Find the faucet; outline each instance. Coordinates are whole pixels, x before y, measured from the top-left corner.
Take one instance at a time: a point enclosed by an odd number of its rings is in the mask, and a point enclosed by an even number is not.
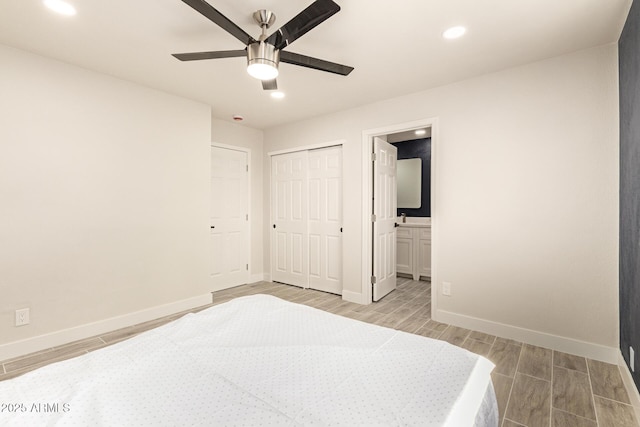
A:
[[[406,223],[406,215],[405,213],[401,213],[402,222],[405,223]]]

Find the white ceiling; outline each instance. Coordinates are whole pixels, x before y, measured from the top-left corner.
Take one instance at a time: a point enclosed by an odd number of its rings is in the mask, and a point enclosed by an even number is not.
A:
[[[227,120],[234,114],[243,115],[247,126],[266,128],[430,88],[494,71],[594,46],[617,41],[632,0],[397,0],[336,0],[343,10],[290,45],[287,50],[356,67],[350,76],[344,77],[287,64],[280,64],[279,88],[287,94],[284,100],[273,100],[258,81],[248,76],[244,58],[180,62],[169,54],[198,51],[244,49],[240,42],[179,0],[69,0],[78,10],[76,17],[63,17],[46,10],[40,0],[0,0],[0,43],[29,51],[212,105],[214,116]],[[214,7],[256,38],[260,31],[251,17],[254,10],[266,8],[275,12],[277,20],[272,29],[278,28],[310,4],[311,0],[207,0]],[[441,32],[454,24],[468,27],[467,35],[455,41],[442,39]]]

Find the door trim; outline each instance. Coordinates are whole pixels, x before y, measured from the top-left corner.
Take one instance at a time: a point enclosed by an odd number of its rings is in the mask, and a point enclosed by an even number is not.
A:
[[[437,264],[438,244],[439,240],[437,214],[439,210],[436,189],[437,148],[439,139],[438,132],[438,118],[434,117],[369,129],[362,131],[362,260],[362,270],[361,275],[362,281],[361,304],[372,304],[372,290],[371,277],[373,273],[373,246],[372,242],[373,234],[371,223],[371,217],[373,210],[373,166],[372,162],[373,138],[404,131],[409,131],[430,126],[432,130],[431,139],[431,172],[430,176],[431,202],[432,246],[432,284],[431,288],[432,306],[432,312],[436,312],[437,304],[437,291],[438,287]]]
[[[347,140],[341,139],[342,140],[337,140],[321,143],[312,144],[308,145],[300,146],[268,152],[267,155],[269,157],[276,155],[286,154],[294,152],[314,150],[315,149],[326,148],[339,145],[344,146]]]
[[[252,178],[251,155],[251,149],[237,146],[213,142],[209,145],[213,148],[219,148],[232,150],[246,153],[248,169],[247,182],[247,214],[249,215],[247,235],[245,244],[248,249],[248,274],[250,284],[253,279],[252,268],[253,265],[251,239],[252,233],[252,201],[251,182]]]

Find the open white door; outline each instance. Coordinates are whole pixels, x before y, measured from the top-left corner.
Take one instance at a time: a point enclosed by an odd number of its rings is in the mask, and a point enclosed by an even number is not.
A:
[[[246,152],[212,146],[211,157],[211,246],[212,250],[211,259],[211,279],[213,291],[224,289],[248,283],[250,279],[248,267],[249,248],[248,241],[249,224],[248,219],[248,156]]]
[[[397,152],[396,147],[376,137],[374,141],[374,177],[373,182],[374,190],[373,213],[373,301],[378,301],[390,292],[396,288],[396,231],[397,207],[397,184],[396,180]]]

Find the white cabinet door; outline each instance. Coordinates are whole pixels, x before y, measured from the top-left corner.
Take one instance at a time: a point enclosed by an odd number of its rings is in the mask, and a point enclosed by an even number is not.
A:
[[[414,262],[414,249],[412,228],[401,227],[396,230],[397,236],[397,241],[396,248],[397,258],[396,267],[397,273],[409,274],[413,274]]]
[[[397,273],[412,274],[413,280],[418,280],[422,277],[431,277],[431,228],[422,226],[408,226],[397,229]]]
[[[374,199],[373,203],[375,219],[373,229],[373,273],[375,280],[373,287],[373,300],[378,301],[390,292],[396,288],[396,245],[397,189],[396,177],[397,165],[397,148],[379,138],[374,138],[374,151],[375,155],[374,168]]]
[[[272,157],[272,228],[271,251],[272,267],[271,280],[303,287],[308,287],[308,219],[307,180],[308,170],[307,165],[308,151],[302,151]]]
[[[342,294],[342,150],[340,146],[308,151],[308,202],[309,210],[308,214],[309,228],[309,287],[315,289],[337,294]]]
[[[210,274],[213,291],[249,283],[248,259],[249,255],[248,231],[249,227],[248,218],[248,186],[247,153],[226,148],[212,147],[211,156],[211,216],[210,220],[211,244],[211,269]]]
[[[397,273],[409,274],[413,274],[413,252],[413,238],[405,238],[397,237],[397,246],[396,250],[397,254],[397,268],[396,266]]]
[[[427,277],[431,278],[431,231],[430,227],[425,229],[421,229],[420,232],[418,253],[419,259],[419,276],[423,277]]]

